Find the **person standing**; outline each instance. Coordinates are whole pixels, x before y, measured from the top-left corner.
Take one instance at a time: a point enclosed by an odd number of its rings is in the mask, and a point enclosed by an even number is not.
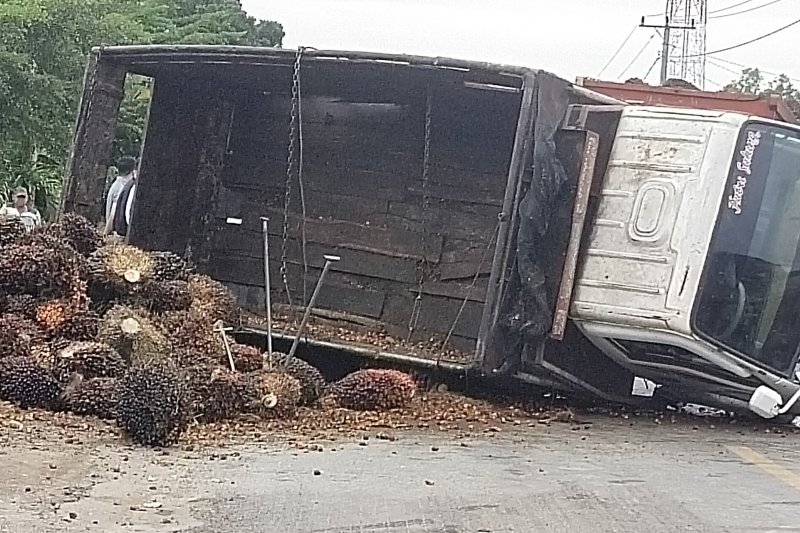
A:
[[[128,229],[130,224],[132,208],[135,196],[137,183],[136,174],[134,173],[131,179],[124,184],[112,205],[106,222],[105,235],[115,234],[122,237],[127,236]]]
[[[42,226],[42,218],[40,214],[30,201],[27,189],[20,186],[15,189],[13,202],[6,204],[0,211],[0,215],[13,216],[19,217],[23,223],[27,231],[31,231],[37,227]]]
[[[106,210],[105,214],[107,223],[111,218],[111,214],[113,205],[122,191],[125,185],[129,183],[133,178],[136,168],[136,160],[132,157],[126,156],[121,158],[117,163],[118,176],[115,179],[109,189],[106,199]]]

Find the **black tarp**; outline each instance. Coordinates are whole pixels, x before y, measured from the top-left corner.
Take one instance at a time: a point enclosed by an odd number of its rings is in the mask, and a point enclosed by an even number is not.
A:
[[[510,257],[511,266],[500,302],[499,313],[490,328],[484,367],[505,372],[516,370],[522,362],[521,358],[525,344],[535,346],[544,340],[552,325],[556,294],[561,278],[561,270],[557,265],[562,264],[570,228],[572,193],[569,176],[556,150],[556,135],[568,110],[569,94],[567,81],[542,73],[537,79],[535,104],[534,141],[532,164],[523,175],[523,185],[517,211],[518,226],[512,229],[512,253]]]

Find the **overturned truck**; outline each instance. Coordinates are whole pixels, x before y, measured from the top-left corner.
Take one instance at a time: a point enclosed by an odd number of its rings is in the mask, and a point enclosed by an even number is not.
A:
[[[277,338],[292,337],[297,318],[322,272],[325,253],[341,256],[324,281],[305,345],[343,348],[361,354],[519,377],[558,388],[580,390],[612,401],[630,401],[635,377],[644,378],[667,398],[709,403],[772,417],[799,413],[800,303],[800,128],[734,113],[625,105],[538,70],[449,59],[350,52],[202,46],[131,46],[94,49],[87,70],[61,209],[101,220],[105,182],[126,75],[152,78],[152,94],[128,239],[138,247],[174,251],[192,260],[204,272],[227,284],[250,312],[239,327],[263,332],[265,243],[272,280],[270,291]]]

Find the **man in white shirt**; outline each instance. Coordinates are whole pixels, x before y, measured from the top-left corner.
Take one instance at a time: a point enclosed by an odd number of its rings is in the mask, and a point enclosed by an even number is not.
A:
[[[17,187],[14,192],[14,201],[4,206],[0,210],[0,215],[13,216],[20,217],[27,231],[32,231],[33,229],[42,225],[42,219],[40,214],[36,208],[29,202],[29,196],[26,187]]]
[[[107,223],[111,218],[112,206],[119,196],[125,185],[132,180],[135,173],[136,162],[133,157],[125,156],[120,159],[117,163],[118,176],[115,179],[108,192],[106,200],[106,210],[105,214]]]
[[[115,234],[122,237],[126,237],[130,223],[132,207],[134,202],[137,182],[135,172],[131,180],[125,183],[113,203],[106,223],[105,230],[105,235]]]

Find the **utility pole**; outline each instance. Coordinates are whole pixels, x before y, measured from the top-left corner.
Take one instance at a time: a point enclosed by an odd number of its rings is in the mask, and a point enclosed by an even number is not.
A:
[[[670,53],[670,39],[672,30],[679,30],[690,31],[696,29],[695,22],[692,18],[690,25],[672,25],[670,15],[672,11],[671,0],[668,5],[664,23],[659,25],[646,24],[644,15],[641,19],[640,27],[645,28],[651,28],[663,30],[663,40],[661,58],[660,85],[664,85],[668,77],[668,72]]]

